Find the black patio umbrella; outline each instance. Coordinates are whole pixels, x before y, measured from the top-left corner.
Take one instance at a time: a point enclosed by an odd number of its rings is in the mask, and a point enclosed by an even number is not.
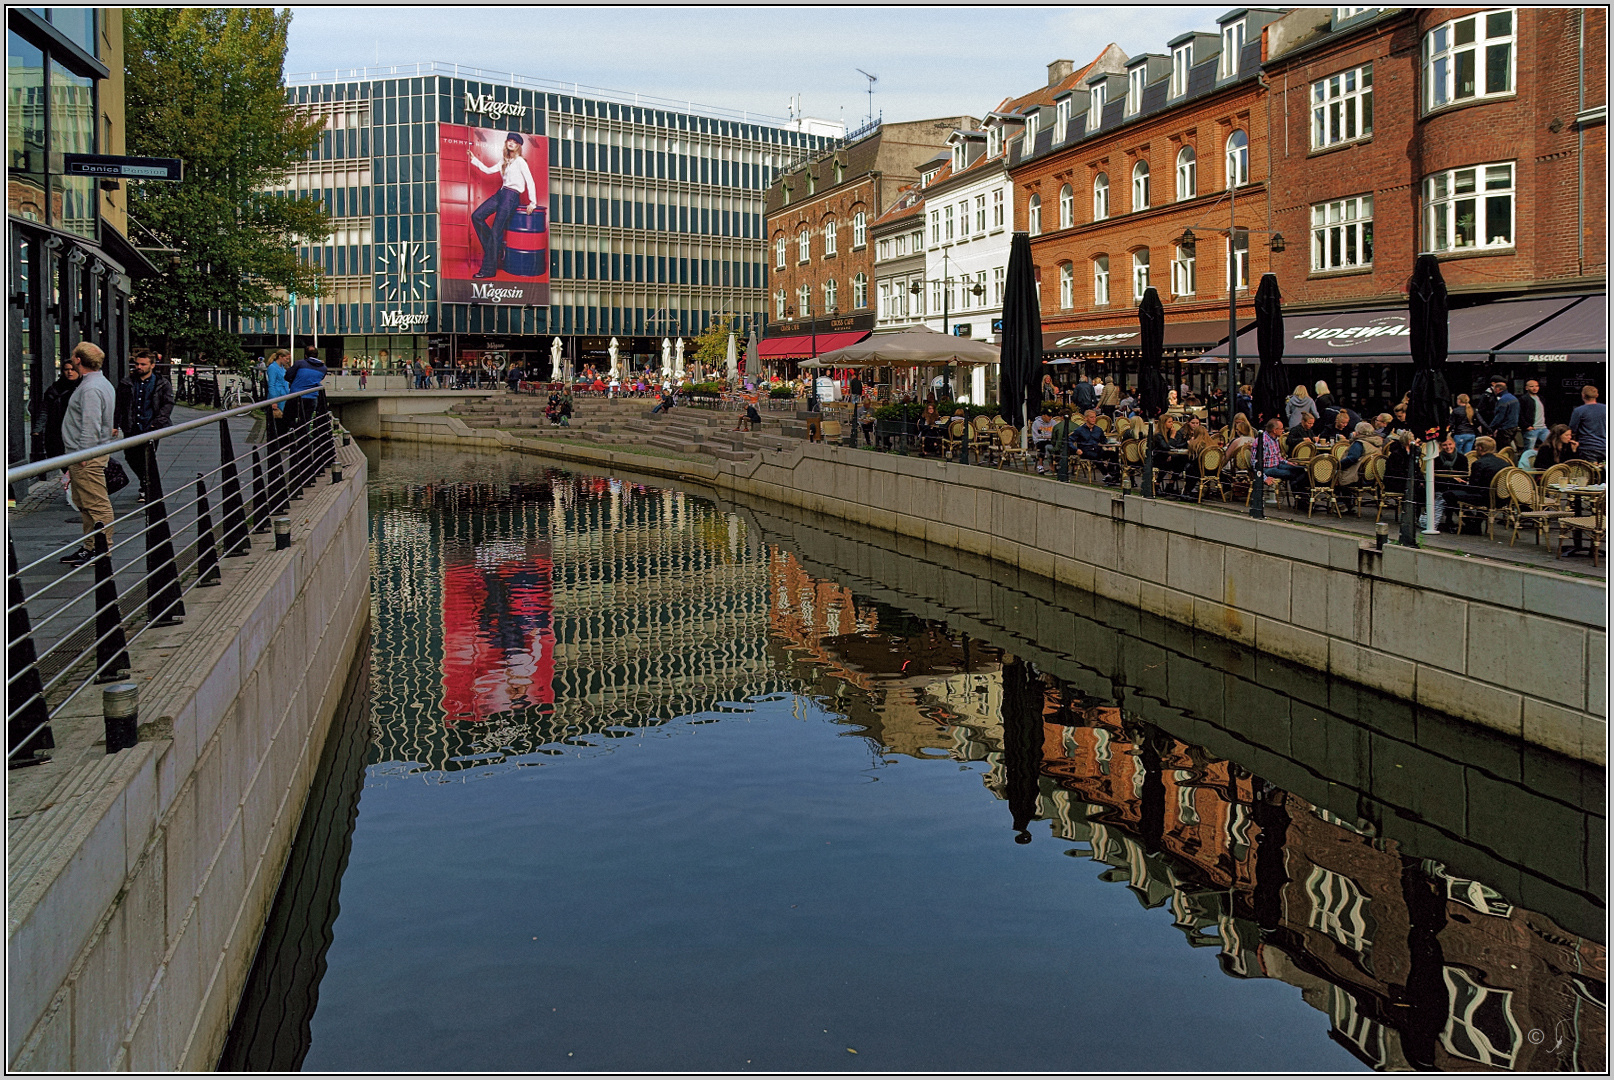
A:
[[[1164,315],[1163,308],[1156,289],[1150,285],[1138,307],[1141,344],[1141,352],[1138,383],[1140,411],[1146,420],[1153,421],[1165,412],[1169,406],[1168,388],[1160,367],[1163,357]]]
[[[1250,419],[1257,428],[1273,417],[1284,417],[1284,402],[1293,387],[1283,365],[1284,331],[1280,292],[1275,274],[1267,273],[1262,276],[1255,299],[1256,330],[1259,365],[1252,393],[1255,416]]]
[[[1024,430],[1040,408],[1042,360],[1040,307],[1035,283],[1028,232],[1015,232],[1012,239],[1005,284],[1003,322],[1000,350],[1000,414],[1005,422]]]
[[[1408,425],[1417,438],[1426,442],[1441,439],[1451,415],[1451,397],[1444,374],[1448,348],[1448,297],[1437,259],[1428,253],[1418,256],[1408,288],[1409,302],[1409,345],[1414,371],[1408,411]],[[1408,453],[1405,499],[1402,504],[1399,542],[1405,546],[1416,546],[1415,518],[1412,506],[1415,500],[1416,453]]]

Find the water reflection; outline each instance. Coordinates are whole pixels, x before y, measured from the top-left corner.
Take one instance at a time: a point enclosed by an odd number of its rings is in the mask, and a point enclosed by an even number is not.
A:
[[[1329,1026],[1329,1039],[1370,1069],[1603,1070],[1606,1058],[1606,948],[1483,882],[1465,878],[1376,826],[1371,813],[1348,821],[1257,774],[1249,763],[1218,755],[1157,723],[1159,701],[1058,676],[1008,636],[980,637],[806,568],[797,551],[765,540],[753,519],[684,492],[500,461],[507,475],[469,483],[382,479],[372,492],[375,616],[370,786],[407,779],[433,785],[501,776],[655,729],[739,719],[752,702],[811,699],[867,751],[868,773],[971,769],[1000,804],[1001,840],[1098,864],[1097,877],[1134,896],[1148,923],[1170,922],[1188,950],[1211,950],[1225,978],[1291,985]],[[1194,1057],[1151,1056],[1149,1040],[1174,1023],[1170,1015],[1139,1014],[1131,1068],[1197,1067]],[[1130,941],[1139,929],[1093,922],[1056,933]],[[1168,704],[1192,719],[1200,702],[1180,692]],[[1268,1036],[1297,1044],[1315,1036],[1292,1026]],[[1038,1059],[1032,1067],[1072,1067],[1070,1059]],[[768,796],[786,804],[796,795],[786,788]],[[288,1067],[265,1059],[244,1067]]]

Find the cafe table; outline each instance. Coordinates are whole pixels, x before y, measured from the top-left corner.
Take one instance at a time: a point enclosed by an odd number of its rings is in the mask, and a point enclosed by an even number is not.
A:
[[[1607,487],[1606,483],[1595,485],[1582,485],[1556,484],[1550,485],[1549,490],[1570,497],[1574,503],[1574,517],[1585,516],[1584,499],[1589,496],[1606,496]],[[1560,553],[1562,557],[1576,557],[1590,554],[1589,549],[1583,547],[1581,529],[1572,528],[1574,535],[1574,542],[1571,548]]]

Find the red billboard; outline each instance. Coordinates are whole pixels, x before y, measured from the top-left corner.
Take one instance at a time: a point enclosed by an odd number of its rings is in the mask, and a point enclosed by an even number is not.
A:
[[[440,123],[438,195],[440,238],[440,301],[452,303],[488,303],[515,306],[547,306],[549,302],[549,200],[547,139],[541,136]]]

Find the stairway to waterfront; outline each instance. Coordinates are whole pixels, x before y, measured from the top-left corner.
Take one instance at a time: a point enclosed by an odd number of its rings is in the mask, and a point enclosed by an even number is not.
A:
[[[574,411],[568,427],[552,426],[544,413],[547,397],[521,395],[480,401],[458,401],[448,412],[471,428],[495,428],[525,437],[616,447],[646,447],[684,455],[706,455],[722,460],[739,461],[784,450],[807,436],[807,425],[792,413],[765,412],[758,431],[736,431],[742,413],[695,406],[680,406],[665,414],[651,414],[656,398],[574,398]]]

